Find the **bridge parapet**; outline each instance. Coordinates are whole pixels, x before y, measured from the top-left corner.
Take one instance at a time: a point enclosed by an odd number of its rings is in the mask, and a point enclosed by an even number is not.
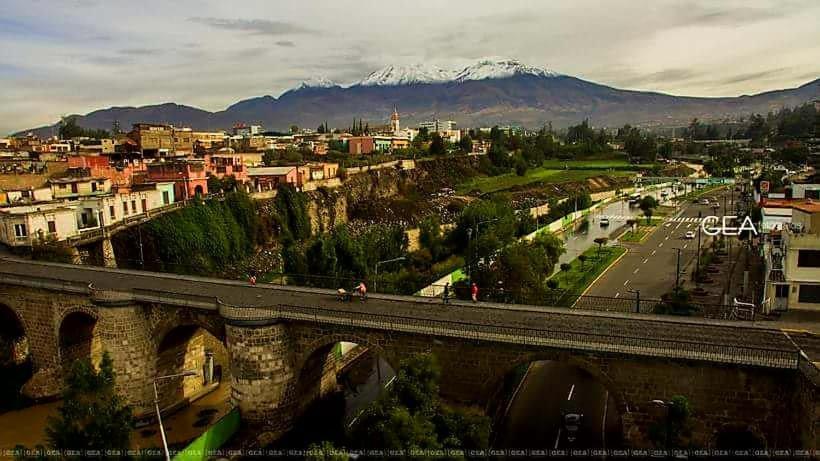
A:
[[[232,307],[220,302],[220,313],[230,322],[238,324],[272,324],[282,320],[300,321],[321,324],[456,338],[594,352],[600,352],[675,359],[680,359],[782,369],[798,369],[798,351],[792,348],[768,348],[682,340],[594,333],[585,331],[573,331],[509,326],[487,323],[432,319],[377,313],[371,311],[339,310],[283,304],[257,308]]]

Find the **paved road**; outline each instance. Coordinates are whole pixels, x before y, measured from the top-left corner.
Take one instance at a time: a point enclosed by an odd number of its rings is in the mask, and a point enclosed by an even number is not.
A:
[[[391,324],[420,328],[438,324],[456,332],[487,335],[499,334],[526,335],[571,347],[593,344],[618,344],[618,351],[633,345],[645,351],[650,340],[663,353],[691,353],[704,358],[704,350],[715,351],[719,354],[709,360],[727,360],[746,359],[751,352],[756,357],[771,357],[770,350],[795,351],[794,345],[778,330],[748,322],[734,322],[703,319],[581,311],[556,308],[485,303],[454,302],[445,306],[438,299],[404,296],[372,295],[366,303],[339,303],[332,290],[266,285],[251,286],[237,281],[85,266],[78,266],[0,258],[0,276],[22,278],[21,284],[33,278],[91,283],[97,288],[126,291],[134,289],[157,290],[183,295],[217,297],[226,304],[243,307],[278,308],[285,312],[323,309],[328,318],[388,319]],[[777,357],[791,356],[778,353]]]
[[[591,286],[586,295],[635,299],[635,294],[629,291],[639,290],[643,299],[659,299],[662,295],[670,292],[674,288],[677,263],[677,249],[681,249],[681,258],[680,265],[682,272],[693,263],[697,250],[697,238],[689,240],[683,237],[688,230],[697,233],[699,225],[697,219],[699,211],[704,216],[715,214],[711,206],[689,203],[681,204],[680,215],[673,215],[653,231],[642,243],[627,243],[628,253]],[[729,191],[719,191],[705,195],[709,198],[720,200],[721,204],[718,214],[722,214],[724,196],[729,196]],[[702,234],[701,246],[705,243],[706,235]]]
[[[614,400],[603,385],[582,369],[558,362],[540,361],[533,363],[505,418],[497,443],[499,448],[538,449],[614,448],[620,445],[621,427]],[[561,418],[564,412],[583,414],[583,420],[575,442],[569,442]]]

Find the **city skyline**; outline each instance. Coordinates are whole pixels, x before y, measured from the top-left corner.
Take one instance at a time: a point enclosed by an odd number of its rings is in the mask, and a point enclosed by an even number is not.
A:
[[[820,6],[814,2],[725,2],[718,6],[703,2],[655,2],[648,6],[616,1],[604,6],[590,2],[542,5],[531,2],[512,2],[503,12],[490,2],[472,2],[464,7],[423,2],[408,9],[389,10],[370,2],[312,2],[302,5],[279,5],[275,10],[261,2],[239,11],[218,2],[181,2],[169,6],[150,3],[138,10],[121,4],[80,0],[64,3],[10,1],[0,25],[0,34],[10,50],[0,61],[0,83],[5,90],[0,98],[0,132],[4,133],[52,123],[61,115],[87,112],[105,107],[173,102],[219,111],[238,100],[269,94],[276,96],[310,77],[324,77],[342,83],[351,83],[384,66],[422,63],[447,68],[460,68],[488,55],[520,59],[522,63],[617,87],[691,96],[734,96],[797,86],[820,76],[810,58],[820,54],[820,35],[815,22]]]

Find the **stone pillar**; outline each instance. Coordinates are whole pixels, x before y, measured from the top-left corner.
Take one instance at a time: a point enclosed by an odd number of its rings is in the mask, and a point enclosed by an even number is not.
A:
[[[83,260],[80,252],[78,248],[74,246],[69,246],[69,248],[71,259],[71,263],[79,265],[79,264],[83,264]]]
[[[117,267],[116,259],[112,243],[109,236],[101,240],[102,260],[104,267],[115,268]]]
[[[259,441],[263,445],[275,440],[291,429],[297,405],[295,390],[297,377],[294,368],[294,355],[290,331],[286,324],[280,323],[266,326],[226,326],[226,332],[231,365],[232,385],[232,400],[239,408],[243,420],[254,426],[261,426]]]
[[[125,305],[127,306],[108,307],[99,309],[99,318],[96,329],[98,330],[103,350],[109,353],[113,361],[117,385],[122,395],[132,407],[136,416],[149,415],[153,410],[153,394],[152,385],[155,374],[157,345],[151,334],[152,330],[146,310],[151,307],[138,305]]]

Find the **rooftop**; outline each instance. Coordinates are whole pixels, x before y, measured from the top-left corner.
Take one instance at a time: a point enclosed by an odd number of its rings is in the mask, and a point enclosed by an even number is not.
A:
[[[266,167],[248,168],[248,176],[278,176],[285,175],[289,173],[297,167],[295,166],[280,166],[276,167]]]

